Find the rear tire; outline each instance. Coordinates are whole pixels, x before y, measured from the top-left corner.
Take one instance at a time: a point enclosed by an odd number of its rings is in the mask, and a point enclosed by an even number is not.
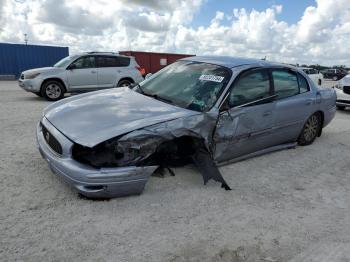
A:
[[[344,106],[337,106],[337,109],[340,110],[345,110],[346,107]]]
[[[119,82],[117,86],[118,87],[128,87],[133,83],[131,81],[124,79],[126,80],[123,80],[119,81]]]
[[[63,85],[59,82],[54,80],[44,83],[41,89],[41,93],[44,98],[49,101],[56,101],[61,99],[64,97],[65,89]]]
[[[297,141],[299,145],[304,146],[312,144],[316,138],[320,133],[322,129],[322,121],[320,113],[316,113],[311,116],[308,119],[305,124]]]

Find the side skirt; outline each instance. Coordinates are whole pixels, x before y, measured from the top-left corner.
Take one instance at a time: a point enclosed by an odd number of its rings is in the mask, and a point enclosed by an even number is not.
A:
[[[239,157],[226,161],[216,163],[217,166],[222,166],[234,163],[251,158],[262,155],[277,151],[283,150],[286,149],[291,149],[296,147],[297,146],[297,142],[292,142],[294,143],[283,144],[271,147],[258,151],[245,155]]]

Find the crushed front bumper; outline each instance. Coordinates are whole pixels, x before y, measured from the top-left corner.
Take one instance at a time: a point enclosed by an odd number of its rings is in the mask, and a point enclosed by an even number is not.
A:
[[[43,158],[47,161],[50,168],[54,173],[83,195],[90,198],[110,198],[131,195],[141,194],[150,176],[158,166],[148,166],[142,167],[132,166],[112,168],[106,168],[96,169],[78,162],[73,159],[71,155],[71,149],[74,144],[61,133],[44,117],[37,127],[37,141],[39,150]],[[62,154],[58,154],[52,149],[47,141],[51,138],[44,136],[41,124],[49,131],[49,136],[53,136],[59,142],[62,147]]]

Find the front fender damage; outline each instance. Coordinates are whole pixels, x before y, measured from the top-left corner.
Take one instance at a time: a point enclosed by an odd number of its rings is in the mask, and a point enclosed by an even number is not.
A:
[[[213,131],[216,124],[216,117],[209,114],[200,114],[193,116],[174,120],[131,132],[119,138],[117,148],[118,152],[123,152],[124,156],[118,163],[120,165],[135,165],[139,166],[158,165],[160,170],[167,168],[173,174],[169,167],[182,166],[189,163],[193,163],[197,167],[203,178],[205,185],[211,178],[215,181],[220,182],[225,190],[231,190],[222,176],[213,160],[210,143],[211,143]]]
[[[221,183],[223,188],[230,191],[230,188],[225,181],[213,160],[212,148],[211,144],[213,133],[215,129],[217,116],[204,113],[184,118],[181,118],[154,125],[130,132],[124,135],[110,139],[91,148],[75,144],[72,151],[72,155],[74,159],[82,163],[87,164],[97,169],[121,167],[156,167],[158,171],[162,173],[166,168],[173,174],[170,167],[182,166],[192,163],[196,166],[203,177],[205,185],[211,179]]]

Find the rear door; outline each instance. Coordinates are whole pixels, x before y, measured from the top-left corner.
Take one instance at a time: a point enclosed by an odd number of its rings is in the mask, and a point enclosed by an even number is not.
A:
[[[104,56],[100,55],[102,56],[97,56],[98,74],[98,87],[101,88],[110,88],[115,87],[119,79],[118,76],[117,68],[118,66],[118,62],[116,56]]]
[[[306,120],[312,113],[314,103],[316,103],[316,96],[312,94],[307,80],[302,75],[295,71],[288,69],[271,69],[271,73],[273,81],[274,93],[276,96],[276,110],[274,124],[274,143],[277,144],[292,142],[296,140],[300,133]]]
[[[66,73],[67,80],[69,87],[72,91],[77,90],[82,90],[97,89],[97,70],[94,56],[84,56],[79,58],[75,61],[67,68]]]
[[[263,69],[256,69],[244,73],[238,77],[235,81],[221,109],[213,139],[214,143],[214,157],[217,162],[227,161],[268,147],[272,144],[272,135],[271,131],[274,123],[275,102],[273,100],[272,85],[270,76],[267,70]]]
[[[128,72],[128,67],[130,63],[130,58],[126,57],[112,56],[102,56],[97,56],[97,63],[99,68],[98,71],[98,82],[99,88],[109,88],[116,87],[121,78],[130,77],[130,75]]]

